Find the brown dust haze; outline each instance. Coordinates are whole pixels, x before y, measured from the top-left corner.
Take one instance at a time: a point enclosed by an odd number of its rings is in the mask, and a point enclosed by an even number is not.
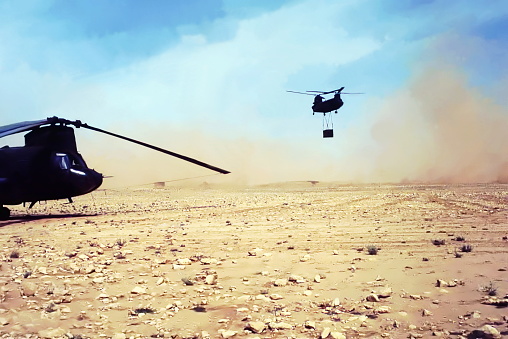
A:
[[[130,130],[113,130],[200,160],[233,172],[227,175],[216,175],[208,170],[120,140],[112,140],[107,136],[88,135],[82,138],[78,133],[80,149],[90,165],[106,175],[114,176],[105,180],[105,187],[123,187],[211,175],[193,180],[180,180],[181,185],[207,182],[229,184],[258,184],[302,180],[336,181],[344,183],[418,182],[433,183],[461,183],[508,182],[508,113],[506,109],[467,85],[466,79],[458,72],[451,69],[428,67],[414,78],[405,89],[371,104],[369,112],[359,113],[358,123],[346,131],[336,135],[333,141],[316,138],[309,140],[294,139],[280,140],[252,136],[235,138],[228,135],[228,131],[208,131],[205,126],[195,126],[191,129],[166,126],[145,125],[141,133],[136,123]]]

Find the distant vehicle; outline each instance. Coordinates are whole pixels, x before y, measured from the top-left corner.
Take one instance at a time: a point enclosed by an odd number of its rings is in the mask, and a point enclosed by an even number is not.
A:
[[[72,125],[77,128],[85,128],[123,139],[181,159],[223,174],[231,172],[207,164],[197,160],[133,139],[90,126],[80,121],[71,121],[56,117],[52,117],[44,120],[21,122],[5,126],[0,126],[0,138],[22,132],[29,131],[25,136],[25,147],[13,147],[5,146],[0,149],[0,220],[8,219],[10,215],[10,210],[2,205],[14,205],[29,202],[31,208],[36,202],[50,200],[67,199],[72,203],[72,197],[81,195],[91,192],[99,187],[103,180],[103,175],[88,167],[83,158],[78,152],[73,128],[67,125]],[[130,163],[126,158],[126,168]]]
[[[331,117],[326,118],[326,114],[333,111],[337,114],[337,110],[341,108],[344,104],[343,100],[341,98],[341,94],[364,94],[362,93],[350,93],[342,92],[344,86],[339,89],[326,92],[322,91],[308,91],[304,92],[292,91],[286,91],[288,92],[307,95],[311,95],[315,96],[314,101],[312,106],[313,114],[318,113],[323,113],[323,138],[333,137],[333,125],[331,121]],[[330,99],[324,100],[323,96],[334,92],[334,96]],[[311,93],[319,93],[317,95]]]

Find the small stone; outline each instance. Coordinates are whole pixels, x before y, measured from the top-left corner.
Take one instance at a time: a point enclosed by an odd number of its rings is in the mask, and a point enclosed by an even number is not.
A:
[[[192,261],[188,258],[180,258],[182,259],[177,259],[176,262],[178,265],[191,265],[192,263]]]
[[[291,274],[288,279],[289,281],[299,283],[305,283],[306,281],[302,276],[294,275],[296,274]]]
[[[314,281],[317,283],[320,283],[321,281],[321,277],[319,274],[314,277]]]
[[[485,325],[478,329],[477,329],[471,332],[471,334],[467,337],[476,338],[483,338],[494,339],[501,338],[501,335],[499,331],[494,327],[490,325]]]
[[[369,294],[366,298],[367,301],[374,302],[379,302],[380,300],[377,294]]]
[[[265,323],[264,323],[260,321],[252,321],[247,323],[246,329],[254,333],[261,333],[266,327]]]
[[[391,308],[388,306],[382,306],[378,307],[375,311],[376,311],[376,313],[380,314],[389,313],[391,312]]]
[[[137,287],[134,287],[131,291],[132,294],[146,294],[146,289],[140,286],[135,286]]]
[[[422,316],[432,316],[433,314],[432,312],[426,309],[422,309]]]
[[[55,328],[57,329],[52,328],[48,329],[42,330],[38,332],[38,335],[43,338],[58,338],[64,336],[66,332],[64,329],[60,328]]]
[[[237,331],[227,330],[225,330],[220,332],[221,333],[221,337],[225,339],[230,338],[236,335],[237,333]]]
[[[337,297],[338,298],[334,298],[331,304],[332,307],[340,306],[341,303],[339,298]]]
[[[378,295],[379,298],[386,298],[390,297],[393,293],[392,289],[391,287],[387,287],[379,292]]]
[[[270,297],[271,300],[279,300],[283,299],[283,296],[279,294],[271,294]]]
[[[331,331],[332,330],[328,327],[325,327],[321,333],[320,336],[320,338],[324,339],[328,337],[330,335]]]
[[[441,279],[438,279],[436,283],[436,286],[439,287],[447,287],[449,286],[447,282]]]
[[[115,333],[112,337],[112,339],[126,339],[126,334],[119,332],[121,333]]]
[[[310,260],[311,259],[311,255],[309,254],[305,254],[304,256],[300,258],[301,263],[302,262],[306,262]]]
[[[273,286],[286,286],[288,282],[288,280],[286,279],[276,279],[273,284],[275,285]]]
[[[316,329],[316,325],[315,321],[307,320],[306,322],[305,320],[304,326],[305,328],[312,329]]]
[[[25,296],[30,297],[35,295],[37,290],[37,286],[35,283],[27,281],[23,281],[21,284],[21,292],[23,296]]]
[[[275,330],[283,330],[292,329],[292,325],[284,322],[270,322],[269,325],[270,329]]]
[[[9,324],[9,320],[5,318],[0,318],[0,325],[3,326],[4,326]]]
[[[207,275],[205,279],[205,284],[211,285],[215,285],[217,282],[217,276],[213,274],[209,274],[211,275]]]

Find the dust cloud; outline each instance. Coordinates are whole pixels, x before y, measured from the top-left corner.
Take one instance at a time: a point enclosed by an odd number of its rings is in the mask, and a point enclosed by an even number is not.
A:
[[[437,67],[430,67],[422,71],[406,89],[387,99],[373,118],[374,123],[371,127],[371,134],[375,144],[371,175],[375,181],[406,182],[461,183],[496,182],[508,182],[508,113],[506,108],[502,107],[473,88],[468,88],[466,79],[456,70]]]
[[[204,182],[239,185],[307,180],[334,181],[345,183],[406,183],[410,182],[429,183],[469,183],[508,182],[508,113],[506,108],[485,96],[478,90],[469,86],[464,75],[454,68],[429,66],[416,75],[404,89],[371,105],[368,112],[359,112],[360,118],[344,131],[337,131],[333,140],[324,140],[319,137],[310,140],[296,136],[284,139],[274,139],[252,135],[247,138],[236,137],[227,131],[209,131],[203,126],[183,127],[170,124],[143,123],[142,127],[134,122],[132,126],[100,126],[199,160],[233,172],[226,176],[127,142],[102,135],[77,133],[80,150],[90,165],[105,175],[114,176],[105,180],[104,188],[112,188],[150,185],[157,181],[177,181],[183,185],[196,185]]]

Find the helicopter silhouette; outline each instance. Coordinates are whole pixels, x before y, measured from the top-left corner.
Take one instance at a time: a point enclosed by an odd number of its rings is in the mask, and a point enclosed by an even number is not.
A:
[[[91,126],[78,120],[74,121],[56,117],[52,117],[42,120],[21,122],[0,127],[0,138],[14,134],[29,131],[25,136],[25,145],[21,147],[13,147],[5,146],[0,149],[0,220],[5,220],[9,218],[10,210],[3,205],[14,205],[30,203],[29,209],[38,201],[65,199],[72,203],[72,197],[89,193],[101,186],[104,175],[88,167],[84,159],[78,152],[73,126],[77,128],[84,128],[126,140],[181,159],[223,174],[231,173],[230,172],[183,155],[130,138]]]
[[[340,94],[364,94],[362,93],[347,93],[342,91],[345,87],[338,88],[340,89],[325,92],[323,91],[308,91],[304,92],[292,91],[288,90],[287,92],[314,96],[314,101],[312,106],[313,114],[318,113],[323,113],[323,138],[333,137],[333,124],[331,120],[331,116],[327,118],[326,114],[333,111],[337,114],[337,110],[341,108],[344,104]],[[325,100],[323,96],[332,93],[334,93],[333,97],[329,99]],[[318,94],[311,94],[313,93],[320,93]]]

